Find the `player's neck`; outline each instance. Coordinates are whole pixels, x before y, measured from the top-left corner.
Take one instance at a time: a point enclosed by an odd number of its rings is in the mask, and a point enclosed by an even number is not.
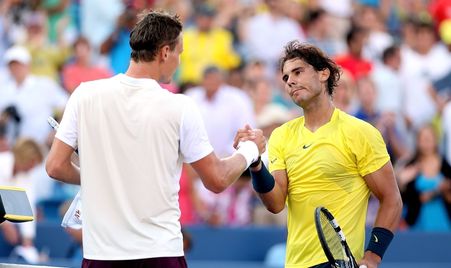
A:
[[[304,111],[305,123],[305,127],[311,131],[311,132],[315,132],[317,129],[326,124],[330,121],[331,118],[335,108],[335,107],[330,99],[326,102],[322,102],[318,103],[313,107],[305,108]]]
[[[154,62],[150,62],[142,63],[144,62],[137,63],[133,61],[130,61],[130,64],[128,69],[125,74],[130,77],[137,78],[149,78],[158,81],[160,77],[159,76],[159,69]]]

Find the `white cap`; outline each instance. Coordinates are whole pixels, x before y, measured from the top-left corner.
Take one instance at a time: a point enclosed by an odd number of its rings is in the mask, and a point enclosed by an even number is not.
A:
[[[11,47],[5,52],[4,57],[5,63],[7,64],[13,61],[15,61],[19,62],[23,64],[29,64],[31,60],[31,56],[29,52],[25,47],[21,46],[15,46]]]
[[[257,115],[256,121],[257,127],[262,128],[267,127],[274,124],[282,124],[292,119],[293,118],[288,109],[281,105],[277,104],[269,104],[264,107],[260,114]]]

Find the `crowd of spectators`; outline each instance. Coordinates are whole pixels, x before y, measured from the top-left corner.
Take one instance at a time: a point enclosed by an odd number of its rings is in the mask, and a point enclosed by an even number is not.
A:
[[[218,156],[231,154],[235,131],[246,124],[263,129],[268,137],[274,128],[303,113],[285,93],[277,59],[287,41],[295,39],[317,45],[342,67],[341,79],[333,97],[336,107],[370,123],[380,130],[386,142],[405,203],[405,216],[400,229],[435,231],[451,231],[451,110],[451,0],[189,0],[109,0],[107,5],[103,1],[81,0],[2,0],[0,7],[0,184],[25,187],[38,220],[49,220],[42,205],[57,200],[63,209],[77,191],[77,187],[60,184],[48,178],[42,166],[54,134],[47,124],[47,116],[60,118],[68,97],[81,82],[110,77],[126,70],[130,58],[129,33],[142,9],[160,9],[179,14],[184,26],[184,50],[179,68],[172,83],[162,86],[173,92],[190,95],[200,107],[209,137]],[[263,209],[251,188],[248,175],[244,174],[240,180],[228,190],[218,195],[209,192],[204,188],[191,168],[186,165],[181,178],[181,224],[204,224],[238,226],[252,224],[285,225],[285,214],[273,215]],[[28,230],[12,234],[10,226],[2,225],[4,236],[9,236],[9,242],[24,248],[32,248],[34,232]],[[374,218],[377,205],[372,199],[367,219]],[[31,249],[28,253],[31,262],[39,261],[39,255]]]

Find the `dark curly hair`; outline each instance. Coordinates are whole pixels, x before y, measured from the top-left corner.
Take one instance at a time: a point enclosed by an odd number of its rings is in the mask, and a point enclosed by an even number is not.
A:
[[[283,71],[283,67],[286,61],[298,58],[304,61],[313,67],[316,71],[320,71],[325,69],[329,69],[330,75],[327,81],[327,86],[328,94],[332,96],[334,89],[337,85],[340,78],[341,73],[340,69],[334,61],[327,57],[325,53],[318,48],[312,45],[294,40],[289,42],[284,48],[284,53],[280,61],[280,71]]]
[[[160,48],[166,45],[169,45],[170,49],[174,50],[183,27],[178,16],[169,14],[164,12],[154,11],[144,11],[139,16],[139,20],[133,29],[130,34],[130,41],[129,43],[132,50],[131,57],[136,63],[141,61],[148,62],[154,60],[157,53]]]

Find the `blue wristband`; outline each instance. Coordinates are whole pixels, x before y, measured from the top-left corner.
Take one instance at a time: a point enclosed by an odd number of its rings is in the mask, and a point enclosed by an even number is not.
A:
[[[252,182],[254,190],[258,193],[265,193],[269,192],[273,189],[275,185],[275,181],[273,177],[266,168],[264,164],[262,162],[261,164],[261,169],[258,171],[252,171],[251,169],[251,174]]]
[[[394,235],[390,230],[380,227],[374,227],[371,233],[371,237],[366,250],[368,250],[376,254],[382,258],[380,259],[382,259],[385,252],[388,247],[394,236]]]
[[[251,163],[249,167],[252,168],[256,167],[260,164],[261,160],[261,156],[259,156],[257,160],[255,162]]]

